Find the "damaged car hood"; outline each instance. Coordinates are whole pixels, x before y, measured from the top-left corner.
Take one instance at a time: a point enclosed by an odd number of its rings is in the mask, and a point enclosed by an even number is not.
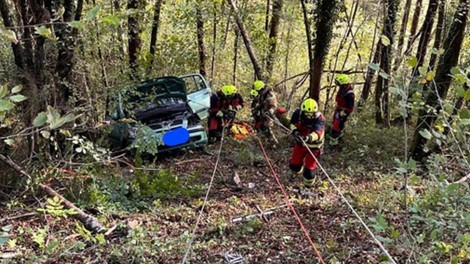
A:
[[[148,80],[134,87],[131,87],[125,90],[122,95],[125,107],[129,115],[135,119],[144,123],[152,123],[152,120],[164,117],[171,116],[176,113],[180,113],[190,111],[187,104],[187,98],[186,87],[184,81],[176,77],[163,77],[161,78]]]

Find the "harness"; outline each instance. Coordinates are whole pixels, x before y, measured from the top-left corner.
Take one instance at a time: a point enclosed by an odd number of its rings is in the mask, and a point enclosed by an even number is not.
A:
[[[342,93],[338,93],[338,96],[342,98],[344,98],[349,94],[354,93],[354,92],[350,84],[348,84],[345,89],[346,92]]]
[[[315,131],[314,130],[314,126],[317,121],[319,121],[321,117],[321,112],[316,112],[315,115],[314,119],[310,122],[307,123],[307,120],[303,117],[301,112],[300,114],[299,123],[298,121],[297,128],[300,124],[302,130],[307,129],[308,130],[308,134],[310,134]],[[320,148],[323,146],[324,142],[324,133],[322,133],[322,134],[319,138],[319,139],[311,143],[306,143],[306,145],[310,148]]]

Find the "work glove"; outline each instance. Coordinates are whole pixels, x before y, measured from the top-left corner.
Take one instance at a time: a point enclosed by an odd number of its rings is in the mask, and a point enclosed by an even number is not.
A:
[[[242,106],[241,105],[237,105],[236,108],[237,112],[238,111],[242,109]]]
[[[275,115],[275,110],[276,109],[272,108],[268,110],[267,114],[272,117],[276,116]]]
[[[219,110],[216,114],[217,117],[223,117],[224,115],[224,113],[223,112]]]
[[[292,134],[296,142],[301,143],[302,143],[302,137],[300,135],[299,131],[296,129],[295,128],[292,132]]]
[[[307,135],[304,139],[304,141],[307,143],[312,143],[318,140],[319,138],[317,134],[315,133],[314,133]]]
[[[348,115],[344,110],[340,110],[338,111],[337,109],[337,112],[335,116],[336,119],[342,119],[347,117]]]

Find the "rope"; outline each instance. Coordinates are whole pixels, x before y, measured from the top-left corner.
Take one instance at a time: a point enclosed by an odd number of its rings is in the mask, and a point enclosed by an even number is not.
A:
[[[306,237],[313,249],[320,263],[325,264],[320,254],[310,236],[308,232],[294,208],[289,198],[289,196],[285,190],[273,168],[268,156],[267,155],[263,145],[259,137],[255,137],[259,142],[262,151],[268,165],[278,185],[283,193],[287,206],[289,207],[300,226]]]
[[[378,245],[380,248],[386,255],[392,263],[396,264],[395,260],[392,257],[382,244],[377,238],[367,225],[362,219],[357,212],[349,202],[337,186],[318,160],[307,145],[305,141],[301,138],[303,144],[306,148],[310,154],[315,160],[318,165],[318,166],[326,176],[328,180],[339,194],[343,200],[351,210],[374,240]],[[290,132],[290,129],[289,129],[283,125],[278,121],[273,119],[277,125],[281,127],[285,130]]]
[[[203,213],[210,192],[215,176],[220,158],[221,150],[223,145],[225,129],[227,125],[225,125],[222,131],[222,135],[216,161],[209,185],[209,186],[206,192],[204,201],[199,213],[195,226],[192,232],[191,237],[187,244],[187,248],[184,257],[181,264],[185,264],[190,253],[193,241],[194,241],[195,235],[197,229]]]

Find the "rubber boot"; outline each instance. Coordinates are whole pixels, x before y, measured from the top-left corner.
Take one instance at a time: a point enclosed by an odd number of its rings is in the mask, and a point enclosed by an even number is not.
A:
[[[300,171],[296,172],[295,171],[291,171],[289,175],[288,173],[289,177],[289,181],[291,182],[293,182],[300,176],[298,175],[302,174],[303,170],[303,166]]]
[[[303,179],[302,186],[301,184],[302,189],[310,190],[311,189],[314,187],[316,181],[316,177],[315,177],[311,179],[303,178]]]

